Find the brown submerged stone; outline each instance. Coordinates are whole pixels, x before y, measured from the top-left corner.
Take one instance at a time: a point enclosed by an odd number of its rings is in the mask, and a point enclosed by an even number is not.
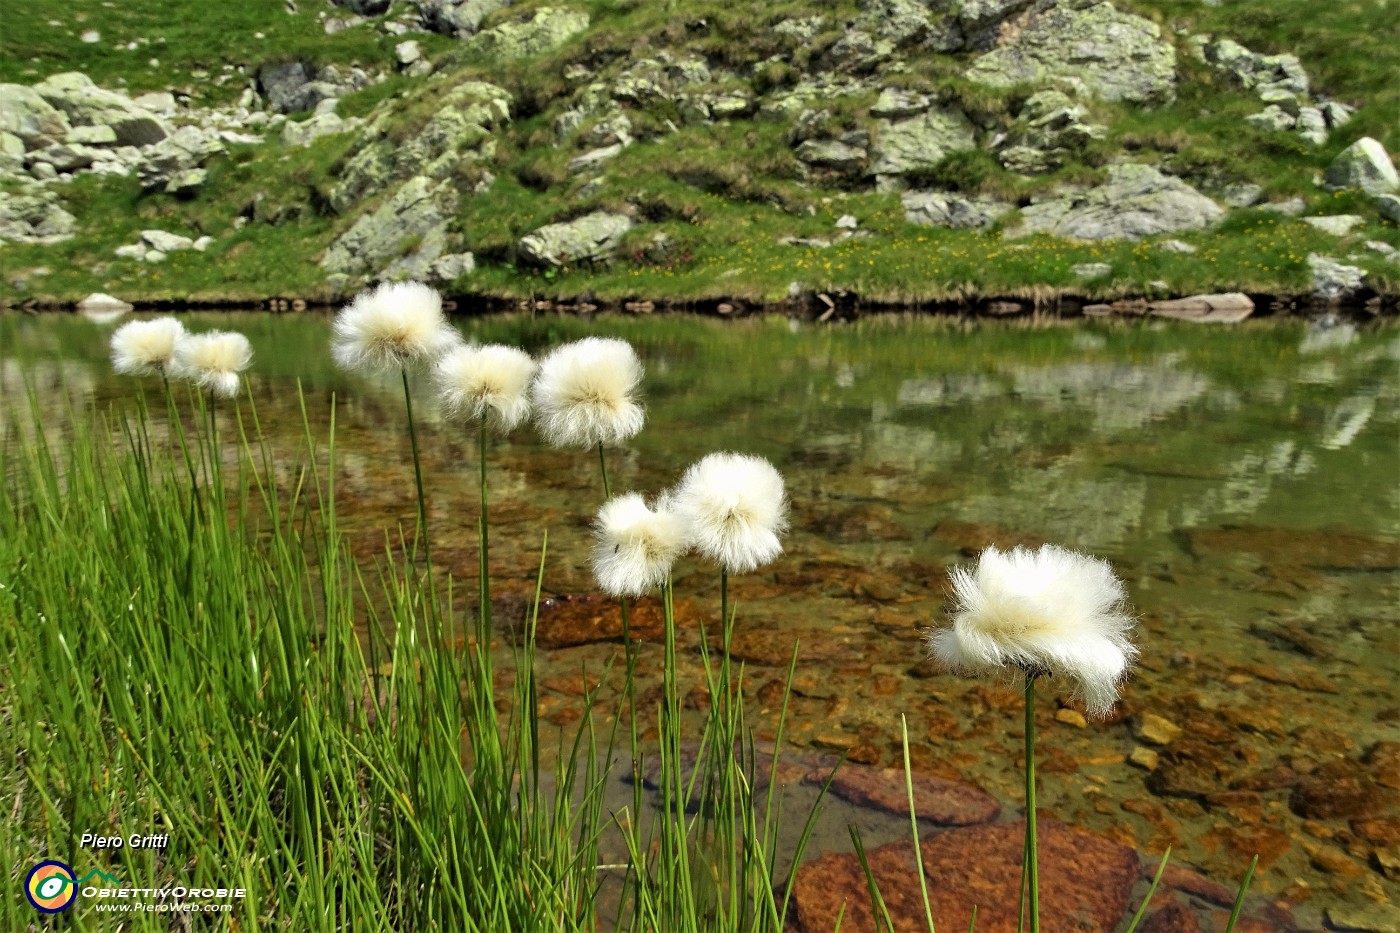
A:
[[[608,641],[620,641],[623,636],[623,621],[618,599],[603,594],[591,593],[549,597],[541,600],[535,638],[539,647],[551,650]],[[656,642],[664,640],[664,615],[661,602],[653,596],[629,601],[629,628],[632,639]],[[678,642],[693,642],[698,628],[699,614],[693,599],[677,599],[673,603]]]
[[[915,773],[912,777],[915,811],[919,819],[941,826],[963,826],[992,821],[1000,814],[1000,806],[995,799],[972,785]],[[905,773],[902,768],[877,768],[847,763],[840,768],[830,786],[830,792],[857,805],[877,809],[907,818],[909,813]],[[830,770],[816,769],[806,777],[809,783],[820,783],[826,780]]]
[[[1400,569],[1400,542],[1394,538],[1339,531],[1299,531],[1285,528],[1254,526],[1226,526],[1214,529],[1195,529],[1188,532],[1190,550],[1199,557],[1215,554],[1253,553],[1282,568],[1299,565],[1322,570],[1385,571]]]
[[[1311,773],[1300,777],[1289,798],[1289,807],[1296,815],[1311,819],[1346,819],[1363,818],[1376,815],[1383,802],[1381,793],[1356,762],[1346,759],[1325,762]]]
[[[1200,926],[1195,913],[1182,904],[1172,904],[1161,908],[1148,915],[1138,929],[1140,933],[1200,933]]]
[[[929,837],[920,844],[937,929],[967,930],[973,905],[977,906],[978,933],[1011,933],[1017,929],[1017,904],[1020,887],[1024,827],[1023,823],[963,827]],[[1131,890],[1139,871],[1139,858],[1132,848],[1047,820],[1038,826],[1042,928],[1060,933],[1105,933],[1116,928],[1128,907]],[[805,933],[829,933],[845,904],[841,929],[850,933],[875,933],[876,927],[864,874],[854,854],[827,855],[801,868],[795,881],[796,929]],[[900,841],[870,851],[866,854],[898,933],[927,931],[911,842]]]
[[[973,556],[993,545],[1003,551],[1016,547],[1037,548],[1046,543],[1044,539],[988,524],[942,521],[933,529],[933,537],[955,545],[967,556]]]

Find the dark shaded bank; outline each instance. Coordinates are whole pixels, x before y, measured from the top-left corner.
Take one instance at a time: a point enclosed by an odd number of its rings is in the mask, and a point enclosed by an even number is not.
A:
[[[893,314],[975,317],[979,318],[1152,316],[1226,324],[1247,318],[1333,315],[1360,320],[1400,315],[1400,295],[1360,294],[1345,302],[1326,302],[1306,294],[1295,295],[1240,292],[1201,296],[1119,298],[1110,302],[1074,294],[970,298],[917,302],[886,302],[865,299],[853,293],[806,293],[783,302],[759,303],[735,299],[601,299],[587,292],[573,296],[519,298],[479,294],[448,294],[443,297],[448,312],[473,316],[525,311],[554,312],[584,316],[600,313],[650,314],[677,313],[726,318],[778,314],[823,322]],[[270,297],[255,301],[233,299],[223,300],[135,299],[129,302],[137,311],[264,311],[288,313],[339,308],[344,303],[292,297]],[[30,313],[81,311],[82,302],[34,300],[16,304],[0,302],[0,310]]]

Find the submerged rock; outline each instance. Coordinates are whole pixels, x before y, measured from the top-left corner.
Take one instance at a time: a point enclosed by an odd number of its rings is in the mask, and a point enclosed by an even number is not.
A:
[[[977,905],[977,930],[1015,930],[1024,840],[1023,823],[962,827],[922,840],[921,853],[929,890],[941,894],[930,899],[938,929],[967,930],[973,905]],[[1045,930],[1115,930],[1129,905],[1130,894],[1140,872],[1139,856],[1132,848],[1042,818],[1038,826],[1041,916]],[[844,908],[841,930],[875,933],[877,928],[864,869],[855,854],[830,854],[805,864],[798,872],[792,891],[797,929],[806,933],[832,930]],[[867,851],[868,863],[898,931],[927,930],[912,842],[901,841]]]
[[[1001,807],[994,798],[972,785],[914,773],[910,779],[913,787],[915,813],[921,821],[942,826],[965,826],[990,822],[1000,814]],[[859,806],[871,808],[908,818],[909,808],[906,776],[902,768],[883,768],[846,764],[837,770],[830,783],[830,792]],[[825,784],[830,769],[814,771],[806,776],[808,783]]]

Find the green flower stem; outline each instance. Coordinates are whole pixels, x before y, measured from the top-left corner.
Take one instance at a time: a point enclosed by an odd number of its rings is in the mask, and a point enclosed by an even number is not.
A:
[[[1026,816],[1025,855],[1023,863],[1023,881],[1029,905],[1030,927],[1032,933],[1039,933],[1038,861],[1036,822],[1035,771],[1034,747],[1035,743],[1034,690],[1035,676],[1027,673],[1025,685],[1025,752]]]
[[[478,446],[480,490],[479,543],[479,650],[488,650],[491,636],[492,620],[492,609],[490,593],[489,562],[489,526],[487,458],[487,431],[486,420],[482,418],[479,425]]]
[[[423,546],[424,560],[431,580],[432,563],[431,558],[425,496],[421,470],[420,454],[413,413],[407,368],[401,366],[401,374],[407,413],[415,475],[419,521],[419,533],[415,537],[414,557],[416,561],[417,542],[420,536]]]

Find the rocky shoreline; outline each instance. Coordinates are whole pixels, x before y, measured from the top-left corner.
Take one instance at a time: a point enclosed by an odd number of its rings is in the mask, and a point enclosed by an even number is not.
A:
[[[449,314],[557,313],[587,317],[597,314],[616,313],[632,315],[681,314],[728,319],[767,315],[780,315],[822,323],[892,315],[963,317],[984,319],[1150,317],[1218,324],[1239,322],[1249,318],[1279,318],[1300,317],[1362,321],[1400,315],[1400,296],[1361,293],[1345,303],[1318,301],[1314,296],[1226,293],[1169,298],[1128,297],[1105,302],[1079,294],[1052,293],[1031,298],[1006,296],[944,301],[895,303],[865,300],[852,294],[802,294],[780,303],[756,303],[735,299],[674,299],[608,300],[591,295],[523,299],[447,292],[443,303]],[[0,310],[33,313],[89,313],[233,311],[262,311],[276,313],[323,313],[338,310],[344,302],[275,297],[258,301],[142,299],[128,301],[98,293],[75,302],[30,300],[16,305],[0,299]]]

